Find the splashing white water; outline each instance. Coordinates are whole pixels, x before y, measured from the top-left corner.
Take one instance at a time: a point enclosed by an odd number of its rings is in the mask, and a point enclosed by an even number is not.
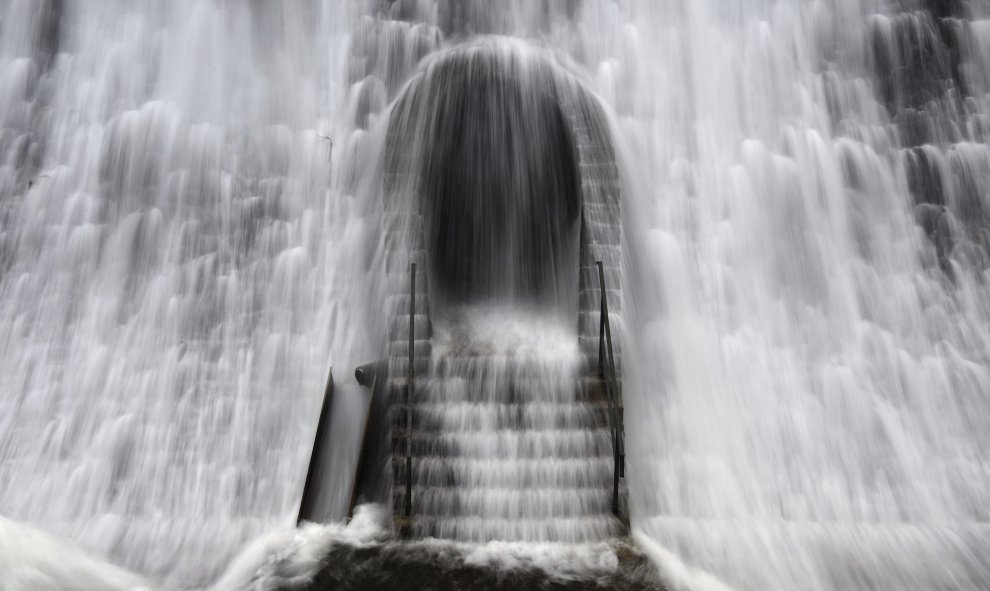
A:
[[[355,508],[354,516],[346,525],[337,523],[323,525],[307,523],[298,528],[269,532],[255,540],[242,550],[222,577],[211,587],[211,591],[237,591],[250,588],[283,589],[303,588],[309,583],[322,565],[329,550],[335,545],[341,544],[361,548],[371,546],[381,541],[388,533],[383,524],[386,515],[381,507],[373,505],[361,505]]]
[[[221,577],[209,587],[210,591],[239,591],[248,589],[301,588],[309,583],[322,565],[329,550],[338,544],[362,549],[379,543],[388,533],[383,524],[385,513],[379,506],[363,505],[356,508],[354,517],[346,524],[306,524],[299,528],[288,528],[266,532],[240,549]],[[173,588],[145,580],[137,575],[89,556],[76,547],[29,527],[0,517],[0,587],[6,591],[138,591]]]
[[[89,557],[79,550],[47,534],[0,517],[0,587],[6,591],[68,591],[72,590],[101,591],[137,591],[154,589],[154,586],[131,573]]]
[[[681,558],[662,546],[651,536],[638,529],[632,532],[632,537],[636,542],[658,567],[660,576],[667,587],[672,591],[731,591],[729,587],[708,572],[702,571],[685,564]]]
[[[409,543],[394,542],[385,524],[387,513],[382,506],[360,504],[348,524],[306,524],[301,527],[269,531],[246,544],[237,554],[221,577],[206,589],[210,591],[243,591],[249,589],[308,589],[335,548],[360,549],[382,552],[394,550],[422,561],[434,561],[441,568],[475,567],[507,574],[516,571],[537,572],[553,581],[590,580],[615,573],[619,565],[615,549],[607,543],[581,544],[499,542],[471,544],[432,539]],[[0,582],[4,591],[144,591],[173,588],[160,585],[87,555],[77,548],[32,528],[0,518]],[[381,565],[389,567],[386,559]]]

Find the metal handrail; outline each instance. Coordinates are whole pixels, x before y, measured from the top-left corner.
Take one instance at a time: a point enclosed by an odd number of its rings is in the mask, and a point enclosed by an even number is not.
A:
[[[412,404],[414,390],[415,368],[414,346],[415,334],[416,271],[416,264],[411,262],[410,270],[409,334],[408,351],[407,383],[405,400],[406,412],[406,475],[404,506],[405,517],[410,517],[412,512]]]
[[[619,479],[624,477],[624,436],[618,403],[619,389],[616,376],[613,347],[608,311],[607,296],[603,266],[602,261],[597,261],[601,295],[599,349],[598,371],[604,383],[605,387],[613,451],[613,472],[612,513],[619,516]]]

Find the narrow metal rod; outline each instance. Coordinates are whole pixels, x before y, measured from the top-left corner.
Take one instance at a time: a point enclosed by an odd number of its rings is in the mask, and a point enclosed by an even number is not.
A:
[[[602,301],[605,320],[606,341],[608,350],[608,369],[611,377],[613,390],[615,398],[616,410],[618,422],[616,424],[617,433],[620,476],[624,477],[624,430],[621,423],[621,415],[618,405],[618,390],[613,349],[613,343],[608,316],[607,297],[605,296],[604,275],[601,262],[599,260],[598,264],[603,293]]]
[[[619,395],[613,349],[613,342],[610,329],[610,323],[608,316],[607,298],[603,292],[603,296],[602,300],[605,318],[606,341],[608,348],[608,359],[609,373],[611,377],[611,382],[615,403],[617,423],[616,421],[616,428],[618,444],[619,470],[620,477],[624,477],[624,461],[625,457],[624,448],[624,429],[622,425],[622,419],[621,412],[618,405],[618,397]],[[602,288],[604,291],[604,276],[600,260],[599,263],[600,278],[602,281]]]
[[[412,451],[411,447],[412,431],[412,403],[414,392],[415,366],[415,351],[414,347],[415,333],[416,270],[416,264],[411,262],[410,272],[409,334],[406,398],[405,402],[406,408],[406,484],[404,506],[405,517],[411,516],[412,510]]]
[[[599,343],[598,376],[604,380],[606,376],[605,359],[605,344],[604,340],[605,336],[605,324],[606,318],[603,312],[603,306],[600,306],[600,320]]]
[[[606,337],[608,325],[607,307],[604,280],[601,270],[601,265],[599,261],[600,283],[601,292],[600,297],[600,365],[599,372],[604,385],[609,417],[614,457],[618,444],[615,417],[615,402],[608,362],[606,351]]]
[[[597,264],[599,276],[601,293],[600,322],[600,331],[604,332],[604,339],[607,350],[607,356],[605,360],[605,371],[602,372],[606,393],[613,448],[613,485],[611,509],[614,515],[619,515],[619,479],[623,470],[624,461],[620,453],[620,437],[619,432],[617,402],[612,380],[614,376],[613,350],[611,338],[610,325],[608,318],[607,296],[602,262],[598,260]],[[602,333],[600,332],[600,344],[602,339]]]

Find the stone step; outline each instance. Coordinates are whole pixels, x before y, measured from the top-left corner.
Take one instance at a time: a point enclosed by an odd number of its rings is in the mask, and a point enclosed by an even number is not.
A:
[[[477,487],[423,487],[413,485],[412,490],[412,514],[418,517],[486,516],[504,519],[557,518],[603,515],[609,514],[611,501],[611,490],[603,486],[588,488],[538,488],[524,489]],[[393,505],[400,513],[404,508],[405,488],[401,485],[393,488]]]
[[[598,268],[595,263],[590,265],[581,267],[579,271],[579,288],[599,290],[601,288]],[[620,290],[622,283],[622,276],[620,268],[612,266],[603,265],[606,289]]]
[[[393,272],[386,273],[385,285],[387,293],[391,295],[408,295],[410,292],[410,270],[407,264],[404,268],[398,268]],[[428,296],[428,278],[424,268],[417,266],[416,283],[417,300],[422,296]]]
[[[619,245],[622,241],[622,230],[621,225],[608,220],[602,221],[586,220],[585,225],[586,232],[585,239],[595,244],[602,245]]]
[[[418,516],[414,515],[409,518],[397,518],[398,527],[408,525],[411,537],[420,538],[433,537],[475,543],[483,543],[495,540],[542,541],[550,540],[563,543],[579,543],[598,542],[623,535],[627,529],[620,520],[609,514],[562,518],[513,520],[474,516],[446,517]],[[402,515],[400,506],[395,515]]]
[[[409,306],[411,297],[408,291],[408,285],[404,293],[392,294],[385,298],[384,308],[386,316],[394,318],[405,317],[408,323]],[[417,315],[417,326],[419,323],[419,316],[424,315],[429,316],[430,311],[428,294],[417,289],[415,305],[415,312]],[[431,327],[433,323],[429,323]]]
[[[611,431],[605,428],[588,429],[519,430],[442,432],[431,430],[411,430],[411,456],[416,457],[431,456],[483,458],[509,457],[524,458],[588,458],[612,456]],[[391,433],[393,453],[405,456],[407,430],[394,428]]]
[[[517,403],[513,404],[456,402],[452,403],[439,403],[421,402],[413,404],[393,403],[390,408],[393,426],[404,427],[408,419],[406,415],[411,412],[412,428],[424,430],[462,431],[466,430],[487,431],[510,428],[533,429],[543,428],[552,429],[575,428],[606,428],[610,425],[609,408],[605,401],[591,403]]]
[[[582,161],[579,165],[580,172],[583,178],[618,178],[618,170],[616,164],[612,161],[602,162]]]
[[[605,178],[581,178],[581,189],[584,203],[619,203],[621,190],[617,179]]]
[[[402,300],[392,300],[392,302],[386,302],[386,309],[393,308],[398,310],[402,310],[401,303],[405,304],[406,314],[400,313],[391,315],[387,335],[388,341],[397,341],[404,340],[408,341],[410,322],[410,318],[408,314],[409,296],[405,295]],[[416,313],[414,320],[414,337],[417,341],[431,338],[432,333],[432,324],[428,313]],[[421,300],[418,296],[416,300]]]
[[[407,356],[399,356],[388,359],[388,370],[390,376],[402,376],[391,378],[391,381],[402,379],[404,388],[404,382],[406,378],[409,364]],[[431,361],[429,357],[417,355],[414,359],[414,372],[417,377],[417,381],[424,376],[430,371]],[[396,398],[391,399],[396,401]]]
[[[583,334],[578,337],[580,350],[594,356],[595,367],[597,372],[597,366],[600,341],[600,334],[596,324],[594,329],[586,336]],[[612,329],[612,348],[617,368],[618,369],[621,354],[620,339],[617,339],[618,331],[614,326]]]
[[[601,297],[600,288],[595,288],[591,289],[583,290],[579,293],[579,312],[592,311],[599,311],[601,308]],[[606,288],[606,295],[609,313],[620,313],[622,308],[621,289]]]
[[[401,338],[389,341],[386,345],[386,355],[391,358],[398,358],[407,359],[410,351],[410,343],[408,338]],[[432,341],[429,338],[414,340],[412,344],[413,348],[413,352],[416,357],[422,357],[429,358],[432,351]],[[407,332],[408,330],[408,315],[406,318]]]
[[[614,155],[610,149],[603,147],[600,143],[591,141],[590,133],[586,138],[576,137],[580,163],[605,163],[614,162]]]
[[[592,339],[589,338],[588,345],[589,348],[584,350],[584,368],[586,371],[598,374],[600,369],[599,366],[599,358],[597,340],[597,335]],[[613,356],[615,371],[615,379],[617,383],[618,391],[618,395],[621,402],[622,394],[623,366],[623,358],[620,351],[615,351]],[[593,347],[591,344],[593,340]]]
[[[527,389],[525,384],[516,384],[517,397],[513,400],[500,399],[495,401],[485,399],[465,400],[460,392],[452,394],[448,397],[426,388],[432,388],[428,374],[430,360],[425,358],[416,358],[416,386],[413,402],[417,404],[425,403],[438,404],[461,403],[488,403],[492,402],[518,404],[549,403],[565,404],[570,403],[588,403],[607,404],[605,385],[602,379],[595,374],[576,380],[576,387],[574,393],[558,400],[553,400],[526,395]],[[392,360],[389,384],[391,400],[400,404],[405,401],[405,390],[407,383],[407,377],[405,373],[407,362],[404,358],[397,358]],[[617,371],[616,379],[621,390],[621,371]],[[595,372],[597,369],[597,336],[596,341]],[[540,383],[534,383],[533,388],[538,390]],[[621,391],[619,397],[621,403]]]
[[[600,334],[601,328],[600,324],[601,316],[600,310],[584,310],[579,313],[578,318],[578,331],[581,336],[593,336],[597,337]],[[622,339],[618,338],[624,329],[622,317],[618,312],[612,313],[611,308],[608,317],[613,340],[613,350],[617,347],[617,343]]]
[[[425,250],[421,249],[412,252],[397,250],[391,251],[387,253],[385,258],[387,274],[404,274],[407,279],[407,285],[410,269],[410,265],[414,262],[417,266],[417,275],[421,275],[426,276],[427,262],[427,255]]]
[[[566,459],[552,458],[522,459],[512,458],[480,459],[438,456],[422,456],[412,458],[413,483],[435,483],[439,486],[461,485],[471,487],[507,486],[510,482],[519,489],[561,487],[586,488],[607,488],[611,486],[613,475],[613,456],[592,458],[572,458]],[[406,471],[405,456],[396,454],[393,458],[393,482],[404,486]]]
[[[617,203],[609,202],[587,202],[582,204],[582,219],[586,221],[590,221],[602,223],[610,223],[621,224],[621,209]]]
[[[617,245],[607,245],[583,244],[581,255],[582,266],[595,266],[596,261],[601,261],[605,267],[622,267],[622,255],[621,246]]]

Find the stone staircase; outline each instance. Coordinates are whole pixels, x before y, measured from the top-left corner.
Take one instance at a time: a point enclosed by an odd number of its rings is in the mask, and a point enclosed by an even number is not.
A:
[[[613,513],[626,516],[624,482],[618,510],[613,512],[613,421],[621,428],[621,292],[622,244],[618,173],[605,116],[595,98],[576,81],[562,75],[558,81],[562,109],[570,125],[580,166],[581,216],[577,324],[577,362],[565,369],[549,370],[533,359],[483,351],[439,351],[430,310],[428,264],[424,243],[423,203],[415,180],[418,169],[412,145],[418,133],[406,100],[400,97],[390,117],[383,181],[383,228],[385,236],[387,363],[382,395],[388,400],[386,449],[390,452],[385,475],[390,482],[396,528],[411,537],[432,537],[479,542],[494,540],[582,542],[603,540],[624,533],[625,523]],[[605,283],[615,352],[615,394],[619,407],[610,411],[599,360],[603,276]]]
[[[397,526],[409,537],[433,537],[480,543],[495,540],[523,541],[592,542],[623,534],[624,524],[610,511],[613,458],[608,409],[603,381],[596,376],[553,385],[539,379],[510,380],[509,384],[488,385],[450,375],[443,366],[486,365],[505,362],[479,358],[433,362],[432,376],[419,379],[409,405],[398,401],[407,400],[407,379],[390,379],[392,430],[393,507]],[[411,512],[405,516],[406,451],[407,441],[411,451]]]

